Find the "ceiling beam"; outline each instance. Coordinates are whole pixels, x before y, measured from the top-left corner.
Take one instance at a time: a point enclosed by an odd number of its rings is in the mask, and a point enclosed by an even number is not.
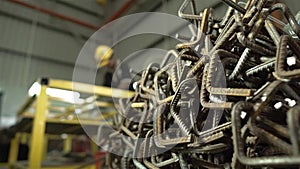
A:
[[[74,9],[84,13],[87,14],[91,15],[95,17],[97,17],[101,19],[104,19],[104,15],[90,10],[71,3],[72,1],[56,0],[55,1],[55,2],[60,4]]]

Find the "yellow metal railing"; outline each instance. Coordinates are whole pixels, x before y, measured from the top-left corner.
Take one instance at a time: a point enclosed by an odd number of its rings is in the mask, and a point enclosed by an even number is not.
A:
[[[133,92],[126,91],[107,87],[99,86],[62,80],[50,79],[44,79],[39,82],[40,86],[40,92],[35,96],[28,98],[18,112],[19,118],[33,118],[33,123],[23,127],[29,128],[32,125],[29,157],[29,169],[40,169],[45,152],[45,147],[44,143],[46,138],[45,134],[46,124],[53,123],[64,125],[65,124],[92,125],[99,126],[102,121],[109,123],[107,119],[111,118],[117,113],[114,111],[109,111],[99,117],[97,117],[90,119],[79,120],[75,113],[75,109],[80,109],[84,113],[89,113],[91,106],[100,107],[113,107],[113,103],[109,102],[96,101],[96,97],[110,97],[127,98],[132,96]],[[81,104],[73,104],[61,98],[50,97],[46,92],[48,88],[60,89],[94,95],[94,98],[88,98]],[[11,169],[17,161],[18,149],[19,141],[20,143],[21,134],[17,133],[15,137],[12,141],[9,157],[9,165]],[[52,101],[58,102],[67,106],[53,106]],[[66,148],[69,143],[66,143]]]

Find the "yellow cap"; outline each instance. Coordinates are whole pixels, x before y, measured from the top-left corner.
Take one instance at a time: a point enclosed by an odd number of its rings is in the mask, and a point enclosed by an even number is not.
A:
[[[113,52],[113,51],[110,47],[103,45],[101,45],[97,47],[95,54],[95,58],[98,63],[98,68],[104,67],[105,66],[109,64],[109,60],[111,59]]]
[[[97,0],[97,2],[101,5],[102,5],[106,4],[106,0]]]

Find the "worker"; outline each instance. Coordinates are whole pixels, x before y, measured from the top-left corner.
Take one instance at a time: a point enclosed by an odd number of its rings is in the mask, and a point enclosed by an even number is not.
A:
[[[98,71],[103,69],[106,68],[106,71],[104,77],[104,84],[102,85],[106,86],[121,89],[132,90],[131,84],[130,86],[131,79],[130,70],[127,64],[124,63],[120,64],[120,61],[113,57],[113,51],[109,46],[103,45],[101,45],[96,48],[95,54],[95,58],[98,64],[97,67]],[[118,67],[116,66],[121,65]]]

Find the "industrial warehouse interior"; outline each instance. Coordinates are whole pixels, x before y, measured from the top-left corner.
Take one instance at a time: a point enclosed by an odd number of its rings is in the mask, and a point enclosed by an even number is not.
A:
[[[300,169],[300,0],[294,0],[43,0],[0,0],[0,169],[172,169],[212,169],[216,168],[233,169]]]

